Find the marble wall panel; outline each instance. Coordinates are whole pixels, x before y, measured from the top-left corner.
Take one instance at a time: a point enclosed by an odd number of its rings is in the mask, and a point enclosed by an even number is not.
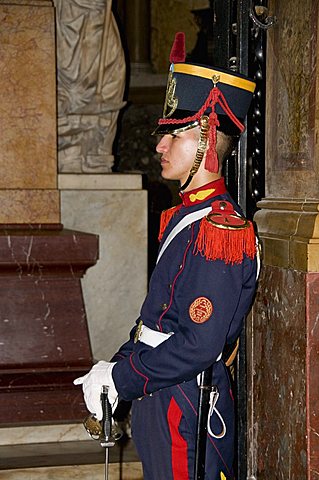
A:
[[[41,1],[40,6],[18,5],[7,3],[0,5],[0,124],[0,167],[1,171],[0,182],[0,188],[24,189],[49,188],[56,188],[56,141],[55,58],[54,29],[54,11],[51,2],[47,2],[48,8]]]
[[[316,138],[318,134],[318,73],[317,62],[318,40],[318,0],[306,0],[302,3],[297,0],[271,0],[269,6],[270,10],[277,18],[277,25],[268,32],[267,69],[267,122],[266,145],[267,155],[266,176],[266,195],[274,197],[307,198],[319,198],[319,167],[316,160],[318,149]]]
[[[307,330],[308,348],[306,361],[307,369],[308,392],[307,399],[309,406],[307,414],[308,423],[307,428],[308,454],[308,468],[307,473],[309,480],[315,480],[318,478],[319,466],[319,379],[319,273],[307,274]]]
[[[0,203],[1,207],[0,214],[0,223],[5,224],[55,224],[60,223],[60,195],[58,190],[40,190],[22,189],[16,190],[0,189]]]
[[[147,291],[147,192],[143,190],[79,190],[70,189],[61,191],[61,208],[62,222],[65,227],[98,234],[100,258],[96,265],[88,271],[82,283],[94,359],[109,359],[117,350],[120,345],[128,339],[129,331],[138,317],[140,308]]]
[[[306,328],[306,274],[276,267],[264,266],[262,271],[256,300],[253,308],[251,329],[247,348],[252,352],[252,359],[249,363],[250,374],[248,426],[249,434],[249,478],[284,480],[305,480],[307,467],[307,448],[306,433],[307,427],[306,398],[307,369],[306,356],[307,349]]]

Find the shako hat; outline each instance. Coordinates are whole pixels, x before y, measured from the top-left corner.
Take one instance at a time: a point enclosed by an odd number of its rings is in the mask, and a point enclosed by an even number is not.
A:
[[[243,122],[249,109],[255,88],[255,83],[250,79],[240,74],[218,68],[190,63],[185,63],[185,36],[183,32],[177,32],[170,56],[171,64],[168,77],[167,86],[162,118],[159,119],[157,127],[153,133],[162,135],[177,133],[200,125],[202,117],[208,118],[209,134],[209,147],[214,159],[206,159],[205,167],[210,171],[218,171],[217,155],[215,151],[216,135],[216,129],[221,131],[228,135],[240,135],[244,130]]]

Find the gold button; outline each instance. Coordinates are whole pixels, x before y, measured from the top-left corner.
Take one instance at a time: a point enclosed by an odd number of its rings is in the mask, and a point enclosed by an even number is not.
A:
[[[161,306],[163,311],[164,310],[166,309],[168,305],[165,303],[164,302]]]

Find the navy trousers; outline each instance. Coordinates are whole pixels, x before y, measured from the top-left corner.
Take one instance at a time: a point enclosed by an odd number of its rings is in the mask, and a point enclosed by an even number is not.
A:
[[[134,401],[132,407],[132,436],[143,466],[144,480],[194,480],[194,468],[197,421],[198,388],[196,379],[189,382],[163,389],[153,394]],[[210,420],[211,431],[215,436],[207,435],[205,480],[234,480],[233,470],[232,470],[234,447],[234,406],[227,373],[220,371],[218,386],[220,396],[216,406],[226,425],[226,434],[221,438],[217,438],[222,430],[222,423],[215,411]],[[226,369],[223,364],[219,361],[218,370]]]

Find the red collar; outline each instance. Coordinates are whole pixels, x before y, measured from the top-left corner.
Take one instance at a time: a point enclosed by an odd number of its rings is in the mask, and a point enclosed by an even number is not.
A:
[[[179,194],[182,200],[183,206],[190,206],[195,205],[214,197],[223,194],[227,192],[225,185],[224,179],[223,177],[210,183],[204,185],[196,189]]]

